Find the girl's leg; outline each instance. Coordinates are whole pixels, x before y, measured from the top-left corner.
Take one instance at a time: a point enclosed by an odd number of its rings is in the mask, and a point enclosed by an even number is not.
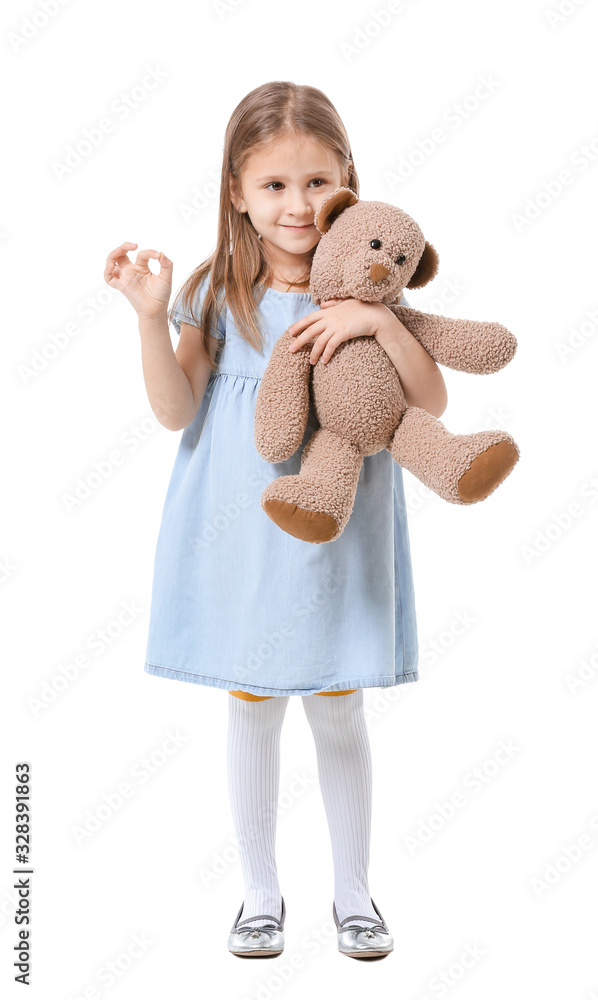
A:
[[[289,697],[251,696],[251,698],[232,696],[229,700],[229,721],[227,749],[228,784],[232,812],[239,845],[245,887],[244,904],[240,920],[259,914],[270,914],[279,920],[282,908],[275,857],[275,841],[280,769],[280,734]],[[262,919],[244,926],[261,926],[267,921]]]
[[[368,881],[372,795],[372,761],[363,703],[363,689],[359,688],[338,697],[319,698],[314,695],[302,697],[305,712],[314,736],[319,780],[331,838],[334,869],[334,899],[339,922],[356,913],[377,922],[379,918],[371,903]],[[354,921],[366,928],[369,922]]]

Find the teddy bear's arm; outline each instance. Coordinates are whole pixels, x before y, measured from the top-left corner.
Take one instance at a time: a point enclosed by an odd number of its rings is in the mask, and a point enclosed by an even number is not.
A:
[[[514,356],[517,346],[517,341],[513,334],[502,325],[495,323],[474,321],[424,313],[406,306],[395,304],[387,306],[419,342],[436,362],[458,371],[481,374],[496,372],[506,366]]]
[[[257,450],[264,459],[273,463],[285,461],[292,456],[301,443],[306,428],[309,411],[309,387],[312,367],[309,360],[313,345],[309,342],[291,353],[289,345],[295,342],[290,333],[286,331],[275,344],[259,386],[254,417],[254,437]]]

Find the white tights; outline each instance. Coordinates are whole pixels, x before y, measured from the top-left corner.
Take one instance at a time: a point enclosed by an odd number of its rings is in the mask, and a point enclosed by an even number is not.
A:
[[[314,737],[319,780],[331,839],[334,871],[334,900],[339,921],[357,913],[376,922],[379,918],[371,904],[368,882],[372,793],[372,763],[363,703],[363,688],[337,696],[310,695],[302,697],[305,712]],[[229,695],[229,720],[227,754],[229,794],[242,865],[245,890],[242,920],[254,914],[270,914],[277,918],[281,917],[281,895],[275,858],[275,845],[280,766],[280,734],[289,696],[274,697],[255,702]],[[250,924],[257,926],[266,922],[258,919]],[[355,921],[367,927],[368,921]]]

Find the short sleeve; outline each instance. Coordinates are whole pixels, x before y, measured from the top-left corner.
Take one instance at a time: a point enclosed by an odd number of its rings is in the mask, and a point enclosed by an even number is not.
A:
[[[193,325],[197,325],[200,319],[203,302],[208,289],[210,276],[208,272],[204,277],[194,295],[193,302],[194,319],[189,310],[183,308],[183,291],[179,294],[174,302],[171,321],[176,331],[177,335],[180,335],[181,322],[185,322]],[[221,312],[216,325],[212,327],[211,333],[216,339],[224,341],[226,333],[226,319],[225,317],[226,307],[224,307]]]

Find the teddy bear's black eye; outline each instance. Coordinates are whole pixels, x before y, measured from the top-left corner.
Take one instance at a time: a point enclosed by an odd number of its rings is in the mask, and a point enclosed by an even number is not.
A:
[[[377,239],[372,239],[370,242],[370,246],[375,249],[379,249],[381,245],[381,241],[380,240],[376,238]]]
[[[406,259],[406,255],[402,254],[396,258],[396,262],[398,265],[402,265],[404,263]]]

